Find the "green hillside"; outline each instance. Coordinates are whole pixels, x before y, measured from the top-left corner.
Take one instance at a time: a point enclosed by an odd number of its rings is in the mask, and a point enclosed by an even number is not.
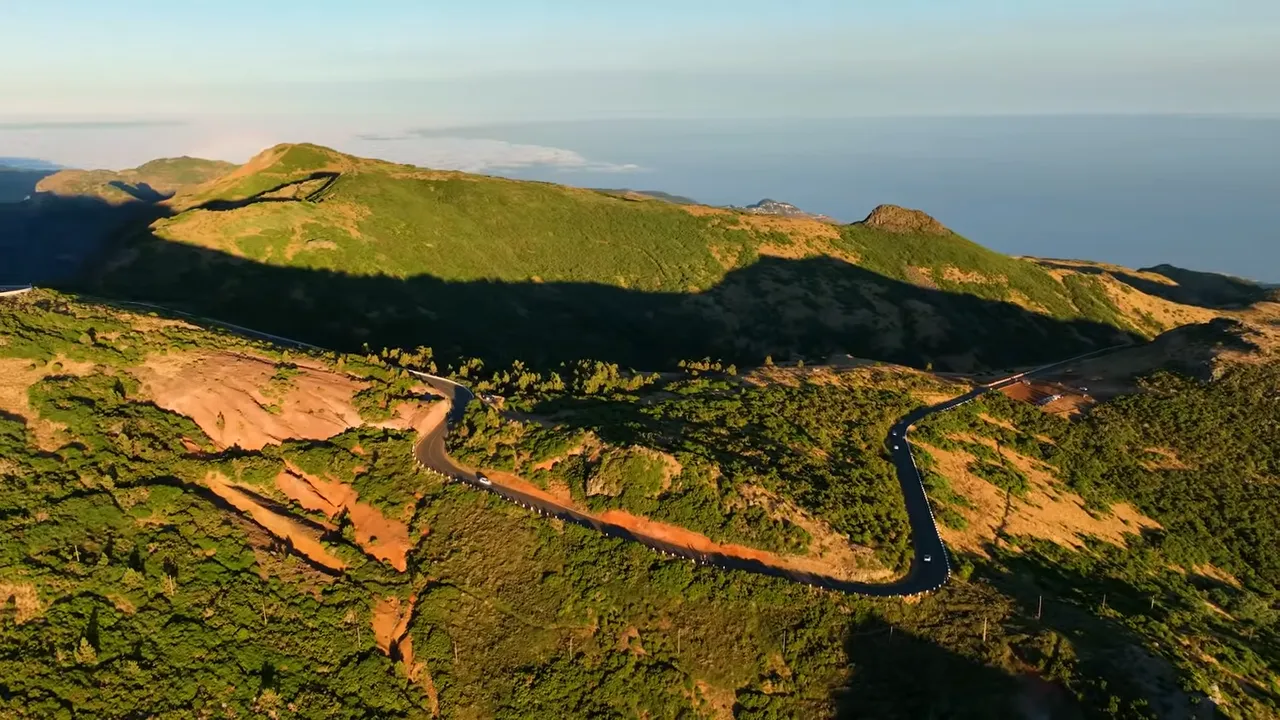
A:
[[[706,356],[756,364],[768,356],[822,358],[835,351],[915,365],[958,368],[1026,363],[1159,332],[1180,322],[1118,302],[1115,279],[1008,257],[953,234],[922,213],[884,205],[862,222],[846,226],[721,209],[621,198],[608,193],[418,168],[347,156],[315,145],[273,147],[237,170],[171,199],[169,215],[126,238],[90,285],[100,291],[182,303],[195,310],[348,349],[433,343],[440,356],[551,365],[587,356],[647,368],[671,367],[680,359]]]
[[[230,163],[186,157],[152,160],[136,168],[119,171],[101,170],[62,170],[41,180],[36,190],[64,197],[85,197],[98,198],[112,204],[121,204],[135,202],[155,202],[228,173],[237,166]]]
[[[1071,421],[995,396],[921,426],[916,440],[957,570],[943,590],[912,603],[838,595],[759,575],[703,567],[530,512],[415,468],[410,431],[380,426],[395,408],[432,403],[419,385],[375,356],[298,352],[152,313],[142,314],[39,289],[0,301],[0,716],[94,718],[225,716],[296,718],[921,718],[1161,718],[1213,711],[1230,718],[1271,717],[1277,710],[1277,565],[1264,550],[1276,540],[1275,496],[1276,358],[1255,353],[1206,381],[1153,376],[1142,393],[1107,402],[1084,421]],[[525,475],[545,489],[565,482],[574,501],[594,510],[632,513],[786,555],[849,536],[896,565],[907,542],[899,497],[878,443],[890,421],[925,395],[955,392],[956,382],[900,368],[765,368],[748,373],[696,362],[672,374],[633,376],[614,366],[584,362],[565,375],[464,371],[476,389],[505,393],[508,413],[476,407],[450,440],[457,458]],[[955,451],[1004,469],[989,481],[1009,487],[1004,522],[1038,512],[1042,525],[976,549],[964,540],[992,519],[973,516],[981,489],[942,469]],[[1070,537],[1041,511],[1079,501],[1103,524],[1127,501],[1160,522],[1159,531],[1128,526],[1121,538]],[[299,486],[313,476],[356,491],[364,513],[328,514]],[[347,428],[315,432],[310,396],[360,411]],[[782,520],[780,500],[840,529],[827,538]],[[403,563],[377,546],[402,536]],[[281,427],[260,446],[251,440],[262,423]]]

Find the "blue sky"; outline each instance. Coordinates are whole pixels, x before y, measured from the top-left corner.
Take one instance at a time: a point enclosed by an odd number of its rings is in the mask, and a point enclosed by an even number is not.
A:
[[[141,117],[224,114],[382,115],[412,117],[417,125],[617,117],[732,117],[1154,112],[1280,113],[1280,6],[1275,0],[746,0],[647,0],[636,4],[577,0],[471,0],[467,2],[311,0],[49,1],[2,0],[4,21],[0,26],[0,115],[35,117],[77,115]]]

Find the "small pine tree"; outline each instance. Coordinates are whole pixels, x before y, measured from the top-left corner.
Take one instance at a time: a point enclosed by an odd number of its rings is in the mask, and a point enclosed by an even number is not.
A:
[[[82,637],[77,648],[74,652],[74,656],[77,662],[82,665],[96,665],[97,660],[96,655],[96,650],[86,637]]]

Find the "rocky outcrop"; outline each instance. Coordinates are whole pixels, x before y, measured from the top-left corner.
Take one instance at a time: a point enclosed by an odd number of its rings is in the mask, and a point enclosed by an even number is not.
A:
[[[875,208],[861,224],[878,229],[893,232],[943,235],[951,233],[946,227],[929,215],[921,211],[888,204],[884,204]]]

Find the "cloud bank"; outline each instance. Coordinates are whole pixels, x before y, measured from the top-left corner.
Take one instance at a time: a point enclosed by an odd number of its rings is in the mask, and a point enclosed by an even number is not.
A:
[[[482,139],[440,136],[425,136],[416,132],[398,135],[372,134],[360,134],[352,144],[368,147],[368,151],[352,151],[356,154],[366,154],[428,167],[477,173],[541,167],[578,172],[623,173],[640,171],[640,166],[628,163],[619,164],[588,159],[576,151],[555,147],[513,143],[496,139]]]
[[[222,118],[163,122],[120,120],[113,122],[0,122],[0,156],[12,155],[71,168],[129,168],[156,159],[185,155],[239,163],[278,142],[312,142],[351,154],[425,167],[474,173],[499,173],[540,168],[579,173],[631,173],[641,169],[639,165],[591,159],[563,147],[529,145],[490,138],[431,136],[418,132],[378,131],[376,119],[348,119],[278,118]]]
[[[373,129],[380,124],[376,119],[346,118],[275,117],[267,119],[243,118],[220,118],[184,121],[110,121],[4,122],[0,118],[0,154],[37,159],[66,167],[119,169],[136,166],[155,158],[185,155],[241,163],[267,147],[284,142],[309,142],[331,147],[346,153],[432,168],[478,173],[497,173],[542,168],[568,172],[613,174],[641,171],[636,164],[600,161],[566,148],[508,142],[500,139],[437,136],[415,131],[388,131]]]

